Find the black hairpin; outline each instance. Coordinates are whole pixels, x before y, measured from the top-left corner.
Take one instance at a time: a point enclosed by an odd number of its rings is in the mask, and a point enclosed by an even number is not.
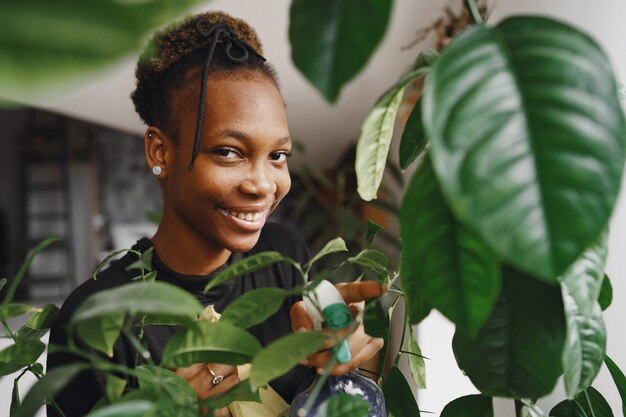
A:
[[[215,48],[221,37],[226,57],[233,62],[240,64],[247,61],[251,53],[265,61],[267,60],[255,51],[247,42],[237,38],[228,25],[221,23],[211,25],[204,17],[200,17],[194,23],[196,30],[202,37],[211,39],[210,46],[204,66],[201,84],[201,91],[199,103],[199,107],[191,161],[188,168],[191,172],[195,160],[199,152],[206,104],[206,90],[210,66]],[[232,52],[234,44],[240,52],[237,57]]]

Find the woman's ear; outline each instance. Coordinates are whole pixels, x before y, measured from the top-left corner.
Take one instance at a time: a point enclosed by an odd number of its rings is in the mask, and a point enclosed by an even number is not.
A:
[[[151,126],[146,131],[144,135],[145,154],[148,167],[150,168],[154,176],[161,180],[163,180],[167,178],[170,159],[172,154],[171,149],[172,143],[160,129]]]

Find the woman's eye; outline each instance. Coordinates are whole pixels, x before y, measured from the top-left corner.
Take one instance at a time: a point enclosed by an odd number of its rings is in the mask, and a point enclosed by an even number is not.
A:
[[[290,154],[289,152],[275,152],[270,154],[270,158],[272,161],[279,162],[286,162],[287,158],[291,155]]]
[[[213,151],[214,153],[215,154],[221,157],[230,159],[231,158],[235,158],[237,157],[237,153],[232,149],[226,148],[218,148]]]

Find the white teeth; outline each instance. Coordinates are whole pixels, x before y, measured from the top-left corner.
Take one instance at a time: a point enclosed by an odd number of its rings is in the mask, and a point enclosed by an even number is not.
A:
[[[239,219],[251,222],[255,221],[261,218],[265,210],[260,212],[252,213],[244,213],[236,212],[231,210],[227,210],[227,211],[230,215]]]
[[[245,216],[245,220],[249,221],[253,221],[254,217],[251,213],[249,213]]]
[[[244,213],[240,213],[236,216],[240,219],[244,220],[246,216]]]

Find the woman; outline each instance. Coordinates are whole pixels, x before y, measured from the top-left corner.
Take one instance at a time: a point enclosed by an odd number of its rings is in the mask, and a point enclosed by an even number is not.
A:
[[[154,248],[153,265],[159,279],[184,288],[193,294],[205,305],[214,304],[217,312],[247,291],[261,287],[293,288],[302,284],[299,274],[290,265],[276,265],[218,286],[204,295],[201,290],[220,269],[243,257],[266,250],[276,250],[304,264],[309,258],[303,240],[289,229],[265,221],[291,187],[287,161],[292,147],[285,109],[274,70],[262,56],[261,46],[253,29],[244,22],[221,13],[205,13],[188,19],[156,34],[137,65],[137,87],[132,97],[137,111],[148,127],[144,136],[146,161],[162,188],[164,210],[162,220],[153,238],[140,240],[135,247],[139,252]],[[65,326],[72,313],[88,295],[129,282],[134,274],[125,269],[136,257],[128,255],[100,274],[97,280],[88,280],[73,292],[65,303],[51,334],[51,344],[66,344]],[[225,392],[239,382],[236,368],[219,364],[198,364],[175,371],[193,387],[199,399]],[[67,416],[84,415],[104,393],[105,383],[98,372],[88,371],[81,374],[56,399]],[[263,345],[290,332],[311,329],[312,325],[299,300],[294,297],[287,300],[278,312],[267,321],[250,329]],[[269,384],[288,402],[292,400],[297,386],[330,360],[328,351],[309,356],[304,366],[299,366]],[[382,341],[366,336],[361,325],[349,338],[353,359],[349,364],[335,365],[332,374],[343,374],[370,361],[382,346]],[[163,347],[173,332],[172,326],[147,326],[143,338],[155,362],[159,362]],[[384,290],[376,283],[347,284],[340,289],[348,303],[357,303],[368,297],[379,296]],[[116,343],[112,360],[132,366],[135,356],[128,340],[122,336]],[[49,357],[49,368],[77,360],[65,353]],[[93,351],[77,338],[76,343],[87,351]],[[134,387],[137,381],[128,380],[128,387]]]

